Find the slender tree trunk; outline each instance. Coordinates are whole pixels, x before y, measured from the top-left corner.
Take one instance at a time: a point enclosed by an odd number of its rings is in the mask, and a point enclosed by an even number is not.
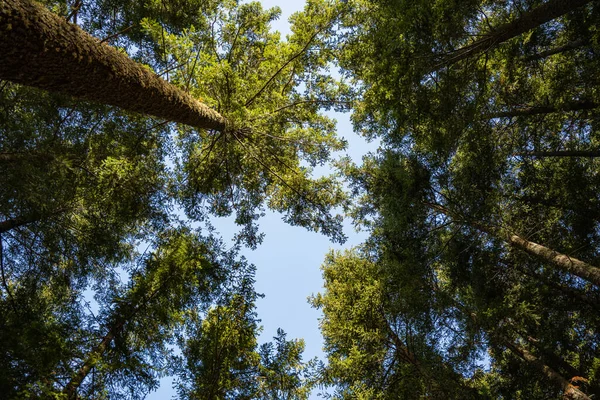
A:
[[[29,215],[21,216],[6,220],[0,222],[0,234],[22,226],[38,221],[42,218],[40,214],[31,214]]]
[[[507,243],[528,253],[553,264],[563,270],[579,277],[599,287],[600,287],[600,268],[596,267],[577,259],[558,252],[539,244],[529,241],[518,235],[509,233],[503,235]],[[494,230],[485,230],[486,233],[494,234]]]
[[[436,387],[436,392],[446,389],[438,382],[439,376],[434,376],[425,369],[417,357],[402,340],[392,328],[389,322],[382,311],[379,311],[384,322],[384,327],[395,346],[396,354],[399,359],[409,364],[413,365],[420,375]],[[465,383],[464,381],[457,379],[457,375],[452,367],[440,360],[438,365],[439,365],[449,379],[450,377],[453,382],[465,392],[476,394],[476,390]]]
[[[435,68],[436,70],[444,66],[448,66],[475,55],[485,52],[494,47],[512,38],[516,37],[545,23],[557,18],[594,0],[550,0],[542,5],[527,12],[522,14],[519,18],[509,23],[504,24],[497,27],[491,32],[480,39],[456,51],[445,58],[440,65]]]
[[[69,382],[64,389],[63,392],[69,400],[73,400],[77,399],[77,390],[89,373],[95,366],[97,362],[102,356],[114,338],[120,331],[123,327],[125,321],[121,321],[114,326],[102,339],[100,343],[88,354],[83,364]]]
[[[536,151],[530,152],[516,153],[516,155],[521,156],[534,157],[538,158],[551,157],[585,157],[589,158],[600,157],[600,150],[563,150],[561,151]]]
[[[599,106],[597,103],[590,101],[575,101],[577,102],[568,103],[561,106],[546,106],[526,107],[516,108],[511,110],[492,113],[483,115],[485,119],[502,118],[508,118],[524,116],[531,116],[548,114],[560,112],[578,111],[582,111],[595,109]]]
[[[15,217],[11,219],[0,221],[0,234],[19,227],[36,222],[49,218],[54,217],[65,212],[69,210],[69,206],[64,206],[56,209],[52,211],[42,212],[31,212],[31,213]]]
[[[592,400],[587,395],[571,384],[561,375],[550,367],[545,364],[526,349],[508,340],[504,340],[503,343],[510,351],[534,367],[551,381],[561,386],[563,390],[563,399],[582,400]]]
[[[63,392],[69,400],[73,400],[77,398],[77,391],[84,380],[96,365],[103,355],[114,338],[118,334],[123,330],[125,323],[135,317],[141,309],[145,308],[150,301],[165,292],[168,287],[167,285],[177,272],[172,270],[171,273],[161,282],[159,287],[132,307],[128,311],[122,310],[117,311],[120,315],[116,318],[114,325],[110,327],[109,331],[101,340],[99,344],[88,353],[84,362],[75,374],[67,384],[63,390]],[[137,283],[143,288],[144,281]]]
[[[519,235],[481,224],[477,222],[467,220],[451,210],[438,204],[426,203],[429,207],[442,213],[454,219],[458,222],[462,221],[475,228],[481,231],[504,241],[508,244],[556,266],[563,271],[573,274],[599,287],[600,287],[600,268],[594,266],[577,259],[558,252],[544,246],[527,240]]]
[[[558,370],[562,369],[570,378],[582,375],[577,369],[567,362],[562,358],[556,355],[553,351],[545,349],[539,344],[539,340],[529,335],[524,334],[521,332],[517,332],[529,345],[537,350],[538,354],[541,354],[540,360],[549,364],[553,369]]]
[[[589,43],[587,39],[581,39],[570,42],[566,43],[565,45],[561,46],[551,49],[529,56],[523,58],[523,61],[528,62],[538,61],[556,54],[562,53],[568,51],[577,49]]]
[[[21,84],[51,91],[59,92],[92,101],[120,107],[126,110],[154,116],[204,129],[225,130],[226,122],[222,116],[185,92],[160,78],[154,73],[108,45],[101,42],[74,25],[31,0],[0,0],[0,78]]]

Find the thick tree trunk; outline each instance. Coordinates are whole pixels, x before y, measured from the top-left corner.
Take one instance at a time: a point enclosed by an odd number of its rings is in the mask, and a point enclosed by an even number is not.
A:
[[[438,204],[428,203],[427,206],[452,218],[458,222],[463,222],[481,231],[504,241],[508,244],[554,265],[564,271],[577,276],[599,287],[600,287],[600,268],[594,266],[577,259],[558,252],[544,246],[527,240],[519,235],[481,224],[477,222],[467,220],[451,210]]]
[[[448,66],[470,57],[486,51],[510,39],[518,36],[543,24],[561,16],[586,4],[594,0],[551,0],[538,7],[523,14],[516,20],[499,26],[482,38],[464,47],[457,50],[444,59],[441,64],[434,69],[438,70],[441,67]]]
[[[516,108],[511,110],[492,113],[483,115],[485,119],[500,118],[508,118],[524,116],[531,116],[555,113],[558,112],[581,111],[592,110],[600,107],[597,103],[589,101],[576,101],[574,102],[565,104],[561,106],[546,106],[526,107]]]
[[[526,349],[518,345],[507,340],[505,340],[503,344],[513,353],[534,367],[551,381],[561,386],[563,390],[563,399],[582,400],[591,400],[590,397],[571,384],[561,375],[550,367],[545,364]]]
[[[225,130],[226,122],[223,117],[185,92],[158,77],[155,73],[130,59],[115,49],[101,42],[42,6],[29,0],[0,0],[0,79],[6,79],[20,84],[63,93],[88,100],[120,107],[126,110],[150,115],[202,129]]]

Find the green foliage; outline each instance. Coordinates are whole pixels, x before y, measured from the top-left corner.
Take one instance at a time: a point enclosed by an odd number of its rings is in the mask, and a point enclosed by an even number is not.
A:
[[[217,367],[219,379],[206,383],[216,395],[232,396],[247,389],[247,396],[306,398],[310,390],[308,366],[301,362],[302,341],[287,341],[282,330],[273,345],[257,348],[258,322],[254,310],[253,267],[236,258],[238,246],[229,251],[211,234],[210,217],[234,215],[241,228],[237,239],[253,248],[263,239],[256,222],[267,207],[282,213],[286,222],[324,233],[334,241],[343,242],[342,219],[331,211],[348,203],[337,176],[313,178],[312,170],[327,163],[333,152],[344,149],[346,143],[335,135],[335,121],[323,115],[322,110],[348,108],[348,88],[327,75],[333,56],[324,43],[333,41],[333,23],[339,15],[334,3],[315,2],[293,17],[293,34],[283,41],[269,26],[279,15],[279,9],[263,10],[259,3],[239,4],[235,1],[97,1],[89,2],[44,2],[48,7],[125,52],[226,116],[230,129],[221,133],[178,127],[101,105],[88,104],[0,81],[0,317],[3,371],[0,375],[0,386],[7,397],[106,398],[140,398],[156,387],[159,378],[175,371],[172,357],[177,345],[189,350],[189,375],[207,378],[203,365]],[[234,336],[216,343],[229,354],[224,360],[211,350],[217,330],[226,329]],[[201,386],[185,381],[181,394],[192,395]],[[254,376],[243,379],[234,376],[238,370]]]
[[[176,374],[179,397],[210,399],[306,399],[315,384],[333,387],[333,398],[382,399],[413,398],[561,398],[579,384],[581,392],[598,396],[599,287],[514,241],[541,246],[597,266],[600,205],[598,163],[598,3],[590,2],[523,33],[510,35],[529,13],[555,1],[313,0],[291,18],[293,32],[284,40],[269,25],[281,15],[278,8],[266,10],[257,2],[197,0],[140,1],[98,0],[90,2],[45,1],[48,7],[125,52],[225,116],[229,126],[224,132],[200,131],[129,114],[105,106],[85,104],[0,81],[0,363],[0,391],[9,398],[141,398],[167,373]],[[336,242],[343,242],[342,219],[331,210],[348,210],[350,203],[338,176],[312,177],[313,169],[329,162],[333,152],[346,148],[323,110],[352,110],[355,128],[367,137],[381,139],[382,150],[359,166],[345,159],[337,164],[349,182],[357,203],[350,212],[358,225],[371,231],[368,241],[357,249],[328,255],[323,267],[324,293],[311,297],[311,304],[324,312],[321,324],[329,364],[302,361],[303,341],[289,340],[281,329],[272,342],[258,346],[259,322],[255,309],[254,269],[210,234],[210,217],[234,216],[239,227],[238,242],[256,248],[262,238],[257,222],[267,208],[281,212],[286,222],[324,233]],[[331,78],[330,67],[341,66],[343,79]],[[207,224],[209,233],[185,226]],[[85,303],[94,294],[97,311]]]
[[[328,257],[324,266],[325,292],[312,300],[325,314],[322,327],[330,363],[324,370],[325,383],[338,386],[338,397],[419,398],[426,386],[415,385],[412,392],[397,392],[371,375],[388,369],[391,359],[358,344],[367,342],[356,332],[378,332],[382,344],[404,336],[393,330],[373,329],[374,321],[354,317],[351,309],[370,309],[361,274],[369,274],[381,305],[386,321],[402,321],[426,346],[409,348],[426,372],[435,363],[446,366],[431,375],[452,395],[479,398],[560,398],[575,375],[591,380],[598,351],[598,287],[509,242],[506,235],[515,235],[597,266],[598,260],[597,178],[597,93],[590,85],[590,75],[598,72],[595,41],[597,4],[591,3],[509,40],[497,38],[479,52],[463,57],[466,48],[496,34],[501,26],[540,6],[542,2],[454,2],[343,1],[350,11],[342,17],[343,37],[337,48],[341,66],[361,89],[353,115],[354,126],[368,137],[381,139],[383,149],[359,166],[347,162],[340,164],[360,201],[353,211],[357,223],[372,232],[365,246],[355,253]],[[390,367],[386,379],[409,383],[410,378]],[[598,393],[598,387],[588,383],[580,388],[588,394]],[[450,382],[459,383],[470,390],[453,390]],[[431,382],[422,375],[412,374],[422,384]]]
[[[179,396],[186,399],[307,399],[311,389],[310,374],[315,362],[302,363],[303,341],[299,340],[287,341],[285,332],[279,329],[273,341],[257,346],[257,333],[260,331],[254,305],[256,294],[248,289],[243,283],[220,304],[208,310],[203,320],[198,313],[193,313],[187,324],[187,331],[183,338],[183,357],[176,357],[176,364],[181,365],[177,370],[179,377],[177,385]]]
[[[183,87],[225,116],[232,127],[230,131],[220,133],[192,131],[184,126],[179,129],[178,139],[183,153],[178,162],[178,169],[181,173],[176,188],[189,218],[199,218],[205,207],[219,217],[235,213],[237,223],[245,227],[239,237],[253,247],[260,241],[255,224],[265,206],[284,213],[286,222],[325,233],[335,241],[345,240],[341,228],[341,217],[331,217],[328,209],[344,204],[345,196],[339,183],[332,177],[310,178],[311,168],[326,163],[332,152],[343,149],[346,143],[336,138],[334,121],[320,113],[321,109],[335,107],[344,97],[344,87],[326,75],[328,65],[332,60],[331,54],[320,50],[335,17],[335,10],[325,5],[308,7],[306,13],[294,16],[293,34],[285,41],[281,41],[279,33],[270,32],[268,24],[280,15],[277,9],[263,10],[258,2],[239,5],[232,2],[225,2],[205,12],[205,22],[199,22],[200,27],[214,20],[211,29],[197,30],[193,25],[181,35],[168,34],[158,21],[146,19],[141,23],[172,61],[167,78],[173,83]]]

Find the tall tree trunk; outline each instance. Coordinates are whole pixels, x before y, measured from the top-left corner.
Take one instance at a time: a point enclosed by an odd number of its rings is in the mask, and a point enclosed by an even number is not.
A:
[[[439,383],[440,376],[435,376],[423,366],[415,354],[413,353],[392,328],[384,313],[380,310],[381,317],[384,322],[384,328],[394,344],[397,358],[408,364],[410,364],[417,370],[419,374],[431,384],[436,387],[435,391],[438,392],[448,388]],[[458,375],[451,366],[439,359],[438,368],[443,371],[446,377],[451,379],[463,392],[470,393],[475,396],[477,392],[475,389],[467,385],[465,381],[458,379]],[[451,381],[443,381],[445,385]]]
[[[64,388],[63,392],[67,397],[68,400],[73,400],[77,399],[77,390],[89,373],[95,366],[97,362],[102,356],[114,338],[120,331],[123,327],[125,321],[120,321],[104,336],[99,344],[90,352],[82,365]]]
[[[124,328],[125,324],[133,318],[137,316],[138,312],[146,307],[151,300],[168,291],[168,284],[177,272],[172,271],[160,284],[160,286],[146,297],[142,299],[133,306],[131,304],[127,305],[123,304],[121,309],[117,308],[117,317],[113,325],[110,327],[108,332],[94,348],[87,355],[83,363],[72,377],[63,390],[63,392],[69,400],[73,400],[77,399],[77,391],[82,383],[98,362],[102,357],[110,344],[114,339]],[[143,287],[146,283],[142,280],[138,283],[139,287]]]
[[[204,129],[225,130],[226,120],[215,111],[178,88],[160,78],[154,73],[108,45],[101,42],[74,25],[31,0],[0,0],[0,52],[2,59],[0,63],[0,79],[5,79],[25,85],[63,93],[84,99],[120,107],[126,110],[154,116]]]
[[[574,102],[568,103],[561,106],[537,106],[516,108],[511,110],[496,112],[484,115],[484,119],[503,118],[509,118],[523,116],[532,116],[561,112],[593,110],[599,107],[597,103],[590,101],[576,101]]]
[[[427,206],[452,218],[457,222],[463,222],[481,231],[504,241],[509,245],[524,251],[534,256],[557,266],[559,269],[577,276],[599,287],[600,287],[600,268],[596,267],[585,262],[558,252],[539,244],[527,240],[519,235],[496,228],[484,225],[477,222],[468,220],[449,209],[438,204],[430,203],[426,203]]]
[[[526,349],[508,340],[504,340],[503,343],[510,351],[534,367],[551,381],[561,386],[563,390],[563,399],[576,400],[592,400],[587,395],[571,384],[561,375],[553,369],[545,364],[538,358]]]
[[[582,376],[581,372],[563,359],[555,354],[552,350],[548,350],[541,346],[538,339],[519,331],[516,328],[515,331],[531,348],[535,348],[538,354],[540,354],[540,361],[547,363],[552,368],[557,371],[561,370],[568,375],[565,376],[571,377]]]
[[[504,24],[497,27],[490,33],[470,44],[457,50],[444,59],[441,64],[434,69],[436,70],[444,66],[449,66],[460,61],[488,50],[510,39],[518,36],[543,24],[561,16],[586,4],[594,0],[550,0],[540,6],[522,14],[519,18],[509,23]]]
[[[539,244],[529,241],[518,235],[511,233],[507,233],[495,232],[485,226],[484,232],[503,236],[507,243],[528,253],[555,265],[564,271],[571,273],[599,287],[600,287],[600,268],[596,267],[577,259],[558,252]]]
[[[33,213],[28,215],[20,216],[11,219],[0,221],[0,234],[22,226],[38,221],[39,221],[44,217],[38,213]],[[53,213],[49,215],[54,215]]]

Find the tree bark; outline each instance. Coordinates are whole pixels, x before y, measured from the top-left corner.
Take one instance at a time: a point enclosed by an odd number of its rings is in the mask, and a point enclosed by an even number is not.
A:
[[[527,240],[515,234],[508,233],[503,235],[507,243],[537,257],[553,264],[563,270],[579,277],[599,287],[600,287],[600,268],[596,267],[577,259],[558,252],[539,244]],[[484,232],[494,234],[493,230],[486,231]]]
[[[550,367],[545,364],[526,349],[508,340],[504,340],[503,343],[510,351],[534,367],[551,381],[561,386],[563,390],[563,399],[582,400],[591,400],[590,397],[571,384],[561,375]]]
[[[41,5],[29,0],[0,0],[0,53],[2,57],[0,64],[0,78],[50,91],[63,93],[79,98],[120,107],[126,110],[153,116],[203,129],[225,130],[226,120],[219,114],[180,89],[158,77],[155,73],[130,59],[115,49],[88,34],[77,26],[54,14]]]
[[[562,358],[556,355],[552,350],[548,350],[539,344],[539,340],[529,335],[524,334],[521,332],[516,332],[521,338],[527,342],[529,346],[535,348],[538,354],[541,354],[540,361],[547,363],[550,367],[557,371],[563,370],[563,372],[567,374],[567,376],[573,377],[583,375],[577,369],[567,362]]]
[[[6,220],[0,222],[0,234],[25,225],[38,221],[42,219],[42,214],[31,214],[29,215],[21,216]]]
[[[467,220],[451,210],[438,204],[430,203],[426,203],[427,206],[452,218],[458,222],[462,221],[480,231],[500,239],[511,246],[515,247],[552,264],[564,271],[577,276],[599,287],[600,287],[600,268],[596,267],[585,262],[558,252],[539,244],[527,240],[519,235],[496,228],[484,225],[474,221]]]
[[[64,388],[63,392],[67,397],[68,400],[73,400],[77,399],[77,390],[89,373],[95,366],[97,362],[102,356],[111,342],[123,327],[125,321],[122,321],[117,324],[103,337],[101,341],[88,355],[83,364]]]
[[[457,50],[442,61],[441,65],[437,66],[434,71],[444,66],[449,66],[460,61],[488,50],[508,40],[518,36],[543,24],[561,16],[586,4],[594,0],[550,0],[542,5],[527,12],[522,14],[519,18],[509,23],[503,24],[497,27],[491,32],[480,39],[468,45]]]
[[[138,312],[148,305],[151,300],[169,290],[167,285],[176,274],[176,271],[172,271],[160,284],[158,288],[133,306],[127,306],[123,305],[124,309],[118,311],[119,314],[114,323],[109,329],[108,333],[103,337],[98,345],[89,353],[81,366],[71,378],[63,390],[63,394],[67,395],[68,400],[73,400],[77,399],[77,392],[82,383],[101,358],[117,334],[121,333],[128,321],[137,316]],[[146,283],[142,281],[137,283],[142,287]]]

